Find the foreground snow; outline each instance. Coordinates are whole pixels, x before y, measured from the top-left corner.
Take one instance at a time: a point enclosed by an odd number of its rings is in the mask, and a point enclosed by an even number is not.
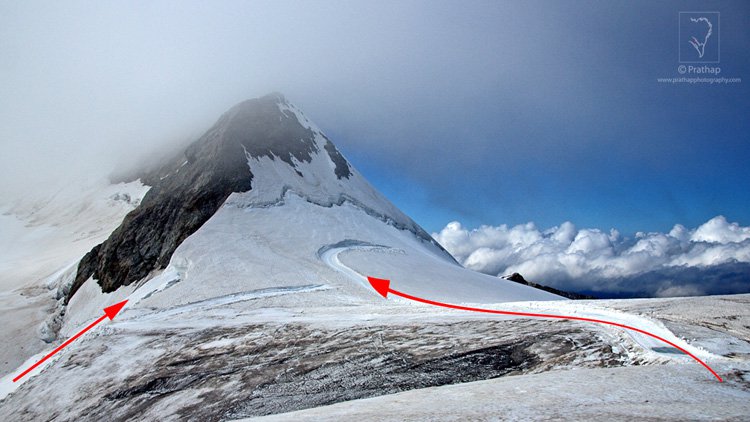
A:
[[[706,377],[701,368],[693,365],[664,365],[614,368],[580,369],[519,376],[512,376],[484,381],[414,390],[391,395],[340,403],[329,406],[251,419],[258,422],[287,421],[337,421],[346,420],[379,421],[407,420],[412,421],[467,421],[590,420],[745,420],[750,414],[750,378],[747,374],[730,377],[725,383],[717,383]]]
[[[286,412],[342,402],[338,405],[281,416],[277,420],[332,420],[342,417],[382,420],[493,419],[557,418],[580,419],[601,418],[628,419],[649,417],[669,419],[742,418],[747,412],[750,384],[750,328],[750,295],[715,298],[691,298],[688,312],[680,312],[682,327],[701,326],[719,300],[725,302],[720,314],[709,318],[721,328],[695,332],[689,343],[704,344],[707,360],[726,380],[720,385],[704,368],[683,356],[646,349],[619,329],[577,322],[495,317],[386,300],[373,295],[373,299],[358,305],[310,307],[289,305],[289,300],[319,299],[330,293],[318,286],[300,285],[297,290],[275,291],[262,290],[244,295],[182,305],[168,309],[128,308],[114,321],[98,328],[69,347],[37,376],[30,378],[1,402],[0,417],[24,415],[22,419],[54,418],[65,421],[87,418],[182,420],[224,420]],[[683,308],[682,300],[650,300],[646,301],[596,301],[595,310],[626,314],[614,308],[629,306],[629,314],[661,324],[660,315],[673,316],[668,310]],[[549,306],[553,303],[521,302],[504,306]],[[560,306],[576,305],[581,313],[590,303],[556,302]],[[469,384],[435,387],[460,381]],[[384,395],[374,400],[350,400]],[[408,388],[414,391],[390,395]]]
[[[745,420],[750,411],[750,295],[664,299],[626,300],[565,303],[583,309],[592,305],[597,309],[614,313],[619,309],[636,318],[647,315],[659,325],[671,327],[680,336],[688,336],[690,343],[705,349],[704,353],[713,355],[708,362],[723,375],[724,383],[717,383],[704,368],[692,361],[675,359],[655,361],[647,349],[636,350],[648,365],[613,368],[571,368],[535,374],[506,377],[484,381],[414,390],[391,395],[340,403],[329,406],[252,419],[260,421],[303,421],[366,420],[370,421],[403,420],[423,421],[438,420],[672,420]]]

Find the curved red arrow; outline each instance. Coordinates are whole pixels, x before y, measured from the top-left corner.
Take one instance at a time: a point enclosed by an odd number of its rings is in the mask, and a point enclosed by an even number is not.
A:
[[[128,301],[126,300],[104,308],[104,314],[92,323],[69,339],[45,356],[40,360],[24,371],[13,379],[13,383],[17,381],[40,365],[54,355],[74,341],[82,335],[104,320],[106,318],[113,320],[115,316],[119,313]]]
[[[389,293],[414,301],[436,306],[460,310],[485,313],[543,318],[565,319],[596,323],[615,326],[640,333],[649,336],[665,343],[679,350],[692,358],[699,363],[709,371],[717,378],[720,383],[724,381],[714,370],[703,361],[688,351],[674,343],[657,335],[635,327],[615,322],[583,317],[549,314],[518,312],[497,310],[469,307],[434,301],[413,296],[390,288],[390,280],[377,278],[368,276],[367,279],[375,290],[386,299]]]

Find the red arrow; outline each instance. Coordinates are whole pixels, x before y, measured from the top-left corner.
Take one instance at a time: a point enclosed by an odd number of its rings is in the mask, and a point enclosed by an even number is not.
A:
[[[640,333],[651,337],[661,341],[679,350],[692,358],[699,363],[709,371],[717,378],[719,382],[723,382],[722,378],[710,367],[704,362],[688,351],[672,342],[657,335],[635,327],[615,322],[583,317],[549,314],[518,312],[497,310],[469,307],[434,301],[413,296],[390,288],[390,280],[371,277],[368,276],[367,279],[375,290],[386,299],[389,293],[414,301],[436,306],[460,310],[485,313],[542,318],[564,319],[582,321],[615,326]]]
[[[92,323],[69,339],[41,359],[23,372],[14,378],[12,382],[17,382],[17,381],[40,365],[61,350],[77,339],[82,335],[104,320],[106,318],[113,320],[118,313],[119,313],[128,301],[126,300],[104,308],[104,314]]]

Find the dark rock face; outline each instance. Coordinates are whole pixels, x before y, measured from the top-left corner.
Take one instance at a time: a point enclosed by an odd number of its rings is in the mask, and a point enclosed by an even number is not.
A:
[[[296,116],[290,111],[281,112],[278,107],[279,103],[286,102],[280,94],[272,94],[268,96],[243,102],[233,108],[220,119],[216,126],[222,126],[223,131],[222,136],[226,142],[241,145],[250,157],[259,158],[264,156],[273,159],[278,158],[294,167],[293,158],[300,162],[310,162],[314,153],[319,152],[314,140],[314,133],[300,124]],[[240,154],[244,161],[244,154]]]
[[[331,141],[326,138],[327,141],[324,147],[330,158],[335,165],[334,171],[338,179],[348,178],[352,175],[351,170],[349,164],[335,147]]]
[[[244,192],[251,189],[252,176],[247,163],[247,157],[279,159],[294,167],[294,161],[310,162],[313,154],[318,152],[313,132],[301,125],[294,113],[280,110],[278,104],[286,101],[278,93],[246,101],[235,106],[222,116],[216,124],[199,139],[159,169],[140,176],[141,180],[151,187],[139,206],[125,217],[122,223],[105,242],[95,247],[80,260],[76,278],[66,300],[70,299],[86,280],[92,275],[106,293],[144,278],[153,270],[165,268],[176,248],[210,218],[233,192]],[[336,164],[336,174],[346,178],[350,166],[330,142],[325,148]]]

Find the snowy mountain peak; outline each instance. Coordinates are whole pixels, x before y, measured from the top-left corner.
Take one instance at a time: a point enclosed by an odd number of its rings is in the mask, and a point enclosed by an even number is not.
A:
[[[240,103],[230,109],[201,137],[159,168],[140,175],[141,182],[151,187],[139,206],[125,217],[122,223],[105,242],[93,248],[81,261],[68,300],[92,276],[106,293],[143,279],[156,270],[166,268],[176,248],[207,221],[223,206],[253,208],[283,205],[290,197],[297,197],[312,204],[325,207],[349,205],[397,229],[409,231],[423,241],[432,244],[448,258],[453,259],[427,233],[380,194],[354,169],[322,131],[282,95],[275,93]]]
[[[325,151],[333,164],[339,178],[351,176],[350,166],[333,145],[322,133],[302,112],[289,102],[280,94],[275,93],[259,98],[245,101],[235,106],[222,116],[216,126],[221,142],[241,145],[248,159],[266,157],[273,159],[277,158],[295,168],[300,163],[310,163],[316,154]]]
[[[274,161],[278,159],[295,169],[302,163],[310,163],[314,156],[324,151],[333,165],[338,178],[348,178],[351,174],[351,167],[331,142],[322,133],[300,110],[285,99],[282,94],[274,93],[258,98],[244,101],[236,105],[222,115],[212,128],[166,165],[145,176],[152,186],[169,177],[178,173],[182,167],[188,164],[200,163],[200,165],[220,169],[225,173],[246,173],[246,166],[239,164],[251,159],[269,158]]]

